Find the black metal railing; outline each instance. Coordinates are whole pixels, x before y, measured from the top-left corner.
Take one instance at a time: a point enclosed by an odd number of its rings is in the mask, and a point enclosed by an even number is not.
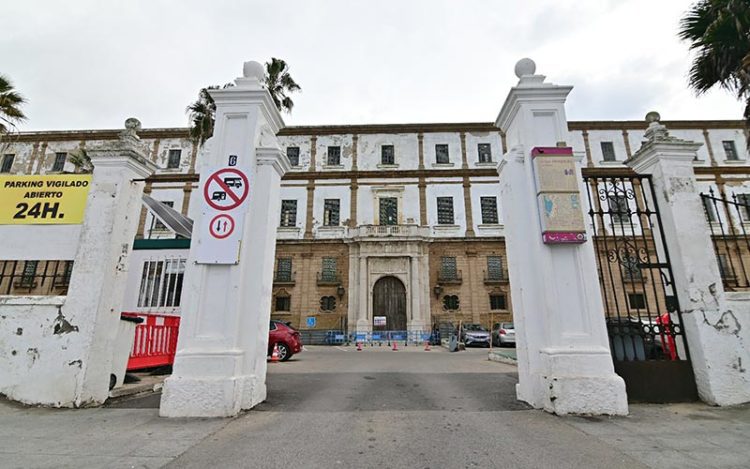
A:
[[[274,276],[273,283],[281,285],[282,284],[292,285],[295,284],[295,272],[283,271],[275,271]]]
[[[327,271],[317,272],[317,285],[341,285],[341,277],[340,273]]]
[[[746,198],[744,193],[739,195],[732,193],[730,199],[724,194],[715,194],[712,187],[708,193],[701,193],[705,216],[710,226],[714,250],[723,284],[726,290],[739,291],[750,289],[750,237],[747,230],[750,225],[750,198]]]
[[[497,284],[508,283],[508,276],[505,271],[499,272],[490,272],[484,271],[484,284]]]
[[[70,282],[73,265],[73,261],[59,260],[6,260],[0,262],[0,294],[5,295],[66,295]]]
[[[443,271],[441,270],[438,275],[438,282],[442,284],[462,284],[462,270],[450,271]]]

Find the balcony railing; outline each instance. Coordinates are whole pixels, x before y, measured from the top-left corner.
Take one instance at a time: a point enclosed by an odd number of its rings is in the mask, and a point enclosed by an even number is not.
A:
[[[385,237],[429,237],[429,228],[416,225],[362,225],[355,228],[351,228],[349,233],[351,237],[372,237],[376,238]]]
[[[505,271],[498,273],[487,273],[485,270],[484,275],[484,283],[487,285],[508,283],[509,282],[507,273]]]
[[[295,272],[291,272],[281,271],[283,272],[275,271],[274,276],[273,285],[295,285]]]
[[[459,270],[454,272],[439,272],[438,277],[438,282],[441,284],[462,284],[462,272],[463,271]]]
[[[333,272],[332,273],[326,272],[317,272],[317,285],[321,286],[324,285],[341,285],[341,274]]]
[[[0,295],[66,295],[70,281],[73,263],[72,261],[56,260],[24,261],[9,260],[0,262]]]

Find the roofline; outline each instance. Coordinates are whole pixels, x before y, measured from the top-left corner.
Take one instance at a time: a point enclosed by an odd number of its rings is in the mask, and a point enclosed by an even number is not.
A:
[[[471,122],[467,123],[426,123],[392,124],[334,125],[308,126],[287,126],[279,132],[278,136],[360,134],[398,133],[472,132],[484,132],[501,131],[491,122]],[[102,140],[117,139],[122,130],[108,129],[97,130],[37,131],[19,132],[9,140],[26,142],[43,140],[48,141],[79,140]],[[625,121],[568,121],[569,131],[614,130],[645,130],[647,126],[644,121],[623,120]],[[661,121],[667,128],[676,130],[689,129],[744,129],[744,120],[674,120],[676,121]],[[179,128],[150,128],[139,130],[139,136],[144,139],[169,138],[189,138],[187,126]]]

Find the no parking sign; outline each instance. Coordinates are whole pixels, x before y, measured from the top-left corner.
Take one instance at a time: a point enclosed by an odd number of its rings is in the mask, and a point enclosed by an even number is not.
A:
[[[244,218],[250,191],[250,183],[248,172],[235,166],[215,168],[207,172],[207,177],[201,178],[202,216],[198,227],[199,235],[195,241],[195,259],[197,263],[212,264],[238,264]]]

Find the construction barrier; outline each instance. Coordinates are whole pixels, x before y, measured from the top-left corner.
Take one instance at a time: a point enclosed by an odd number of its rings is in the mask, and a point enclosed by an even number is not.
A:
[[[144,318],[144,322],[136,326],[134,343],[127,366],[128,371],[164,366],[173,364],[177,346],[180,317],[157,314],[124,313],[124,316]]]

